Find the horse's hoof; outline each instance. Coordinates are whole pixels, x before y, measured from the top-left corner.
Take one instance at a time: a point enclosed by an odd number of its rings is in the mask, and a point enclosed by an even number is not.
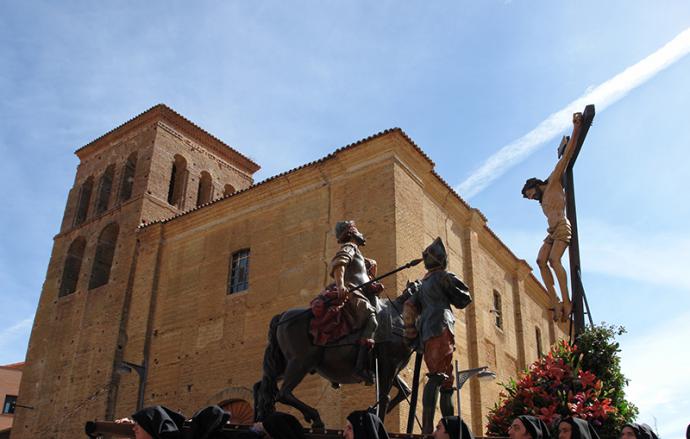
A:
[[[325,430],[325,425],[323,422],[319,421],[320,422],[314,422],[312,425],[312,429],[315,430]]]

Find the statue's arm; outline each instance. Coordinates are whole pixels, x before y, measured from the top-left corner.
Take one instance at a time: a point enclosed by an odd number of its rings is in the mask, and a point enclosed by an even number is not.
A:
[[[345,286],[344,281],[345,265],[336,265],[332,271],[332,275],[334,279],[338,293],[338,298],[341,299],[345,298],[348,292],[348,288]]]
[[[355,247],[351,244],[344,244],[331,261],[331,275],[333,278],[337,288],[339,298],[343,298],[347,296],[348,290],[344,282],[344,276],[346,267],[352,260],[356,251]]]
[[[575,146],[579,140],[582,123],[582,113],[577,112],[573,116],[573,131],[563,153],[548,181],[552,182],[554,177],[560,181],[567,168],[571,161],[575,151]]]
[[[462,309],[466,307],[473,301],[467,285],[454,274],[450,272],[446,273],[444,289],[449,300],[452,305],[459,309]]]

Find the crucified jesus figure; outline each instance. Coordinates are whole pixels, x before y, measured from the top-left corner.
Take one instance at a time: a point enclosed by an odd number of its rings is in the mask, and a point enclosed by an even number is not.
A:
[[[582,124],[582,112],[573,114],[573,131],[562,155],[551,174],[546,181],[535,178],[531,178],[527,180],[522,190],[523,197],[539,201],[548,222],[547,235],[537,257],[537,264],[546,287],[552,297],[557,298],[552,270],[555,274],[561,291],[562,302],[554,305],[556,317],[567,321],[572,310],[572,306],[568,291],[567,280],[567,273],[561,261],[563,255],[570,242],[572,235],[570,223],[566,216],[566,196],[563,184],[563,177],[575,151],[575,146],[579,137]]]

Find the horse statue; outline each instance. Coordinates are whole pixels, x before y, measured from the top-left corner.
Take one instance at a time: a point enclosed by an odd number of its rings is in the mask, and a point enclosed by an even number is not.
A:
[[[357,332],[332,344],[321,346],[314,344],[309,332],[310,321],[313,316],[309,308],[295,308],[274,316],[270,322],[267,345],[264,357],[262,379],[254,385],[255,410],[256,420],[260,421],[275,410],[275,403],[279,402],[294,407],[303,414],[305,421],[312,424],[312,428],[323,429],[324,424],[317,410],[297,398],[293,392],[307,374],[316,373],[328,380],[336,387],[340,384],[354,384],[362,382],[354,373],[357,348],[354,342]],[[412,349],[404,339],[404,326],[401,314],[404,302],[411,296],[411,289],[406,289],[404,293],[395,299],[376,300],[378,328],[375,335],[374,355],[377,360],[376,368],[377,390],[377,412],[381,419],[410,394],[410,388],[398,375],[411,356]],[[389,395],[394,386],[399,391],[392,400]],[[279,379],[283,383],[278,387]]]

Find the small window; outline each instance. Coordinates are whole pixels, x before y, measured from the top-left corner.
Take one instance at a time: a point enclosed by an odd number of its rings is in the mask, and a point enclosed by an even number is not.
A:
[[[106,170],[102,176],[100,182],[96,207],[96,212],[99,214],[105,212],[108,208],[109,201],[112,188],[113,179],[114,175],[114,165],[111,165],[106,168]]]
[[[105,227],[99,236],[89,284],[89,289],[91,289],[107,284],[109,280],[119,229],[118,224],[112,223]]]
[[[128,158],[123,171],[122,183],[120,189],[119,197],[120,201],[127,201],[131,196],[133,187],[136,168],[137,160],[137,153],[133,152]]]
[[[503,329],[503,324],[502,303],[501,296],[498,291],[494,290],[493,295],[493,308],[492,312],[494,313],[495,319],[495,324],[497,328]]]
[[[230,195],[236,191],[236,189],[231,184],[227,184],[224,186],[224,190],[223,195],[226,197]]]
[[[185,189],[188,171],[187,170],[187,162],[181,155],[175,155],[174,161],[172,166],[169,186],[168,199],[168,203],[175,206],[180,209],[184,208]]]
[[[535,330],[536,342],[537,352],[538,358],[542,358],[544,356],[543,351],[542,340],[541,331],[539,327],[536,327]]]
[[[88,177],[85,181],[80,188],[76,214],[74,222],[75,226],[79,225],[85,221],[88,215],[89,206],[93,185],[93,177]]]
[[[248,289],[248,278],[249,260],[250,250],[246,249],[233,253],[231,261],[228,291],[228,294],[236,293]]]
[[[15,412],[16,403],[17,399],[17,396],[11,395],[6,395],[5,400],[3,405],[3,409],[2,414],[14,414]]]
[[[76,290],[83,258],[86,242],[85,238],[79,237],[72,242],[67,252],[65,259],[62,278],[59,291],[59,297],[65,296],[75,292]]]
[[[212,198],[213,187],[211,175],[207,172],[203,171],[200,176],[197,194],[197,200],[196,205],[197,207],[210,202]]]

